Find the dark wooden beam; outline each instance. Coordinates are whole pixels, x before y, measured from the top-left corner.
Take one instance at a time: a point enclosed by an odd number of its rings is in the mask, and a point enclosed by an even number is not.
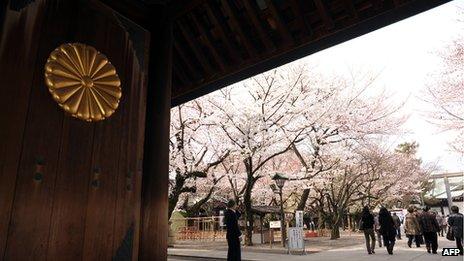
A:
[[[382,8],[384,4],[384,1],[382,0],[373,0],[373,1],[369,3],[363,4],[363,8],[367,7],[365,6],[370,6],[374,7],[375,10],[378,10]]]
[[[311,31],[304,19],[305,16],[300,5],[298,4],[298,0],[290,0],[290,4],[291,8],[293,11],[300,26],[303,31],[304,35],[308,36],[308,38],[311,34]],[[352,0],[348,0],[350,1]]]
[[[224,10],[229,18],[229,20],[231,23],[231,27],[236,30],[242,43],[245,45],[245,48],[250,57],[254,55],[253,54],[256,50],[256,49],[245,34],[240,23],[239,23],[236,15],[231,8],[229,2],[228,4],[228,0],[221,0],[222,5],[224,8]]]
[[[173,78],[176,77],[178,78],[182,85],[183,86],[190,86],[191,84],[191,83],[187,76],[186,76],[185,72],[182,67],[178,64],[173,63]]]
[[[244,6],[247,13],[248,17],[252,22],[254,27],[257,30],[261,40],[265,46],[267,51],[270,52],[274,51],[277,48],[263,27],[260,21],[258,20],[259,16],[251,5],[249,1],[246,0],[242,1],[242,2]]]
[[[214,26],[219,32],[221,38],[224,43],[225,44],[228,51],[231,55],[231,59],[234,61],[241,60],[239,53],[231,44],[225,32],[225,29],[223,24],[219,22],[218,18],[216,16],[210,6],[210,5],[206,4],[205,7],[206,10],[209,18],[211,19]]]
[[[315,4],[319,14],[324,22],[325,25],[328,30],[332,29],[334,27],[334,23],[327,8],[325,4],[322,0],[314,0]]]
[[[401,5],[401,1],[399,0],[394,0],[392,1],[394,6],[396,7]]]
[[[287,26],[283,20],[280,13],[275,5],[272,0],[265,0],[270,12],[271,12],[272,16],[275,20],[277,24],[277,28],[282,37],[284,41],[284,45],[291,44],[295,41],[294,40]]]
[[[353,0],[344,0],[344,5],[348,12],[351,16],[353,20],[358,20],[358,13],[354,5]]]
[[[202,85],[190,90],[183,90],[175,94],[172,101],[172,106],[175,106],[231,84],[295,60],[322,50],[378,29],[445,3],[450,0],[431,0],[427,1],[415,0],[411,1],[396,8],[391,8],[385,11],[384,10],[367,18],[363,21],[359,21],[349,26],[342,30],[337,30],[337,32],[327,32],[324,36],[297,46],[292,47],[280,52],[275,52],[266,59],[257,63],[250,62],[233,71],[228,72],[224,75],[219,76],[216,78],[211,78]]]
[[[224,71],[226,68],[224,58],[217,52],[216,48],[212,42],[213,39],[211,39],[211,34],[205,30],[204,26],[199,22],[195,14],[193,12],[192,14],[188,16],[191,17],[194,24],[200,32],[200,37],[205,43],[208,48],[211,52],[214,58],[214,59],[219,66],[221,71]]]
[[[172,1],[170,5],[170,12],[173,16],[174,19],[177,19],[188,13],[192,11],[196,8],[204,3],[207,3],[207,0],[175,0],[177,1]]]
[[[179,45],[177,41],[173,41],[174,49],[178,55],[178,59],[181,59],[183,63],[187,66],[187,69],[191,75],[201,75],[200,79],[201,78],[203,78],[203,74],[193,66],[191,61],[185,54],[183,50]]]
[[[188,45],[194,53],[194,54],[196,58],[199,62],[206,73],[207,74],[212,74],[212,68],[209,62],[205,59],[205,55],[201,50],[201,49],[197,44],[193,36],[190,32],[188,32],[184,25],[183,26],[182,21],[177,21],[177,23],[176,23],[180,30]]]

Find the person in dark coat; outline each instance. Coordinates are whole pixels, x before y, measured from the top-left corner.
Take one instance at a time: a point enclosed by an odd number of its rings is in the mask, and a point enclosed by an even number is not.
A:
[[[418,219],[419,224],[420,222],[421,215],[425,212],[421,209],[417,209],[416,207],[415,212]],[[425,241],[423,236],[423,232],[421,230],[421,233],[418,237],[418,239],[421,245],[425,244]]]
[[[360,230],[363,230],[365,238],[366,244],[366,246],[368,254],[375,254],[375,241],[376,241],[374,228],[375,222],[374,217],[371,213],[367,205],[363,209],[362,213],[361,220]]]
[[[427,250],[428,254],[429,253],[437,254],[438,243],[438,239],[437,234],[440,230],[440,226],[438,223],[435,215],[429,211],[430,207],[426,206],[423,210],[423,212],[420,217],[419,221],[424,237]]]
[[[400,240],[401,240],[401,221],[400,219],[394,211],[392,217],[392,218],[394,222],[395,226],[395,227],[397,230],[397,239]]]
[[[462,243],[463,237],[463,214],[459,213],[459,208],[456,206],[452,206],[451,209],[452,214],[450,215],[448,219],[448,223],[450,227],[449,229],[453,231],[452,232],[455,238],[456,242],[457,248],[460,249],[460,255],[463,255],[463,247]]]
[[[238,223],[238,218],[239,220],[241,214],[238,212],[236,202],[233,200],[229,200],[226,211],[225,210],[224,217],[227,230],[226,237],[228,244],[228,248],[227,261],[240,261],[241,259],[240,239],[241,233]]]
[[[389,211],[384,207],[382,207],[379,212],[379,216],[380,232],[383,238],[384,244],[386,248],[388,253],[391,255],[393,254],[393,249],[395,244],[396,236],[396,230],[394,222]]]

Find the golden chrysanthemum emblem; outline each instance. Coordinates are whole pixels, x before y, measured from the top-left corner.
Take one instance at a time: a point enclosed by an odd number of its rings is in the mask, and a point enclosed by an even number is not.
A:
[[[121,89],[121,83],[114,66],[108,61],[107,57],[99,52],[94,48],[85,44],[75,43],[68,43],[60,46],[53,51],[50,55],[45,66],[45,81],[47,86],[55,101],[67,112],[73,116],[86,121],[97,121],[102,120],[112,115],[117,108],[122,94]]]

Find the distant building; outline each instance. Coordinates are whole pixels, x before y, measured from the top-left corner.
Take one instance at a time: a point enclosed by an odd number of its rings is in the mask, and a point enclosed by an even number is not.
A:
[[[463,199],[464,191],[464,172],[456,172],[454,173],[450,173],[432,174],[430,180],[433,185],[432,189],[425,195],[425,199],[426,203],[436,209],[438,212],[446,215],[449,214],[449,205],[457,205],[461,210],[464,209]]]

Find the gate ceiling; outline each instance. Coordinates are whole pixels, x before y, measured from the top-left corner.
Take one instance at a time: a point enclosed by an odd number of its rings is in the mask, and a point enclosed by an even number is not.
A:
[[[125,15],[142,24],[150,25],[150,9],[160,5],[169,5],[173,22],[174,43],[173,48],[173,70],[172,105],[174,106],[251,76],[377,29],[447,2],[446,0],[176,0],[141,0],[137,1],[121,0],[107,0],[106,2]],[[401,39],[392,39],[392,41],[401,41]]]

